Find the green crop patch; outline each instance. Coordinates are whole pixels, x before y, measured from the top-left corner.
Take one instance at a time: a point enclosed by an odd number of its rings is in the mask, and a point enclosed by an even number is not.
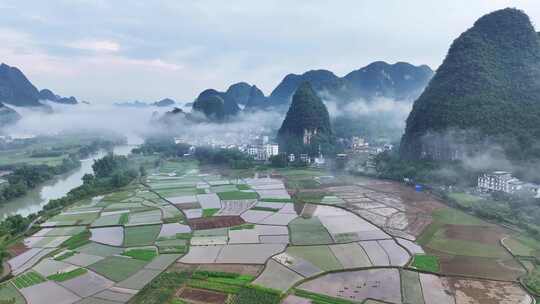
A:
[[[217,193],[218,197],[222,200],[244,200],[257,199],[258,195],[254,192],[250,192],[232,191],[226,191],[228,192],[223,192]]]
[[[251,187],[249,185],[245,184],[240,184],[236,185],[237,189],[240,190],[251,190]]]
[[[67,251],[65,252],[60,255],[56,257],[55,256],[55,260],[60,261],[68,258],[74,255],[75,255],[76,252],[72,251]]]
[[[82,232],[71,237],[67,240],[60,245],[69,249],[73,250],[89,243],[90,241],[89,239],[91,235],[90,231],[86,230]]]
[[[281,302],[281,292],[276,290],[271,289],[252,285],[244,287],[240,289],[236,296],[234,303],[237,304],[250,304],[254,303],[261,304],[277,304]]]
[[[47,277],[47,279],[54,281],[61,282],[66,281],[85,274],[87,273],[87,270],[83,268],[77,268],[77,269],[67,272],[54,274]]]
[[[32,286],[47,281],[43,277],[36,272],[32,271],[20,275],[13,279],[13,282],[15,286],[19,289],[20,289]]]
[[[129,213],[124,213],[120,216],[119,220],[119,224],[121,225],[124,225],[128,223],[129,219]]]
[[[161,229],[161,225],[149,225],[147,226],[142,226],[126,227],[124,231],[125,236],[124,237],[124,247],[132,247],[153,245]]]
[[[3,283],[0,287],[0,303],[13,304],[26,304],[26,302],[24,298],[17,290],[14,286],[14,285],[8,282],[9,283]]]
[[[532,291],[536,294],[540,294],[540,266],[537,266],[524,280],[525,285]]]
[[[156,251],[153,249],[132,249],[128,250],[123,253],[124,256],[128,256],[138,260],[146,261],[150,261],[154,259],[157,255]]]
[[[194,288],[204,289],[231,294],[235,294],[239,292],[241,288],[241,287],[233,285],[216,282],[213,282],[205,280],[192,279],[188,281],[187,285]]]
[[[175,303],[173,299],[177,291],[189,278],[189,274],[185,272],[164,272],[157,277],[149,284],[148,284],[133,298],[132,303]]]
[[[248,224],[237,225],[239,226],[234,226],[229,228],[230,231],[244,230],[248,230],[253,229],[255,228],[255,224],[251,224],[247,223]]]
[[[91,265],[88,268],[116,282],[118,282],[126,279],[141,269],[146,265],[146,262],[139,260],[126,257],[112,256],[106,258]]]
[[[317,217],[305,218],[300,217],[295,219],[289,223],[292,244],[297,245],[310,245],[329,244],[333,244],[333,239]]]
[[[193,273],[192,278],[187,284],[192,287],[227,293],[230,294],[235,294],[239,292],[241,288],[248,285],[252,280],[253,282],[254,277],[249,275],[242,275],[234,273],[223,272],[205,271],[197,271]]]
[[[220,209],[218,208],[210,208],[206,209],[203,209],[202,216],[203,217],[211,217],[215,215]]]
[[[416,254],[413,258],[413,260],[411,266],[416,269],[424,271],[432,272],[436,273],[440,271],[440,266],[438,257],[430,255],[420,254]]]

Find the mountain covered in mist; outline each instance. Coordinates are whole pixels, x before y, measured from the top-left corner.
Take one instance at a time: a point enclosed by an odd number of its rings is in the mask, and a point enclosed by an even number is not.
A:
[[[51,101],[62,104],[69,104],[73,105],[78,104],[78,102],[76,98],[72,96],[70,97],[64,97],[54,94],[51,90],[47,89],[42,89],[39,93],[39,99],[42,100],[46,100]]]
[[[266,106],[267,99],[262,91],[254,85],[251,85],[245,82],[242,82],[231,85],[226,92],[221,92],[214,89],[207,89],[200,93],[193,105],[193,110],[197,104],[198,108],[202,105],[206,104],[206,100],[211,100],[216,98],[222,101],[224,109],[224,117],[230,117],[236,115],[241,111],[242,107],[246,109],[262,109]]]
[[[162,107],[166,107],[173,106],[177,103],[175,101],[169,98],[165,98],[158,101],[148,103],[137,100],[129,102],[120,102],[114,103],[115,106],[122,107],[141,108],[153,106]]]
[[[307,153],[311,155],[316,155],[320,148],[322,152],[328,151],[334,143],[334,139],[330,123],[329,113],[321,99],[316,93],[309,82],[303,82],[298,88],[293,96],[291,104],[284,120],[278,132],[278,139],[281,149],[287,153]]]
[[[50,90],[46,89],[39,91],[18,68],[2,63],[0,66],[0,102],[15,106],[28,107],[44,106],[39,100],[47,100],[58,103],[67,104],[78,104],[77,100],[73,97],[66,98],[56,95]]]
[[[449,159],[460,158],[461,154],[482,150],[495,144],[501,145],[508,156],[515,159],[526,159],[532,156],[540,158],[540,149],[537,141],[540,137],[540,41],[528,17],[524,12],[514,9],[503,9],[486,15],[477,20],[472,28],[461,34],[452,44],[444,61],[423,93],[415,102],[407,121],[406,130],[401,143],[401,156],[410,159],[428,158],[439,159]]]
[[[18,121],[21,117],[16,111],[8,107],[2,103],[0,103],[0,127],[1,127],[12,124]]]
[[[381,61],[377,61],[357,70],[351,72],[343,77],[339,77],[327,70],[312,70],[300,75],[294,74],[287,75],[269,96],[270,103],[275,106],[288,105],[293,94],[300,84],[304,82],[309,82],[318,95],[326,99],[335,99],[343,103],[352,102],[359,99],[369,101],[379,97],[401,100],[410,100],[418,97],[433,75],[433,71],[427,65],[416,66],[402,62],[391,64]]]
[[[211,95],[219,96],[224,102],[227,115],[233,115],[239,112],[241,105],[250,110],[273,108],[288,108],[293,95],[300,85],[305,82],[310,83],[315,92],[322,98],[337,101],[342,104],[353,102],[358,100],[371,101],[377,98],[386,98],[400,100],[413,100],[418,97],[433,75],[433,71],[427,65],[415,66],[408,63],[400,62],[394,64],[378,61],[360,69],[351,72],[343,77],[339,77],[327,70],[311,70],[300,75],[296,74],[287,74],[268,97],[254,85],[242,82],[231,85],[225,93],[210,89],[203,91],[197,99]]]

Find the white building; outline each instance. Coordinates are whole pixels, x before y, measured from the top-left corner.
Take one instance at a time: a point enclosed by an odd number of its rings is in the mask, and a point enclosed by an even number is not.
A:
[[[511,193],[511,181],[515,180],[509,172],[503,171],[497,171],[490,173],[486,173],[478,177],[478,189],[483,192],[501,191],[502,192]]]
[[[270,159],[270,157],[275,156],[279,154],[279,145],[275,144],[266,144],[264,145],[252,145],[248,146],[247,150],[247,154],[254,158],[255,160],[262,161],[266,161]]]
[[[512,176],[511,173],[504,171],[496,171],[492,173],[487,173],[482,175],[478,177],[478,189],[483,192],[499,191],[511,194],[520,193],[535,196],[537,197],[540,196],[540,186],[532,183],[527,183],[520,180]]]
[[[279,145],[275,144],[265,144],[264,146],[264,150],[265,150],[268,157],[269,158],[273,156],[275,156],[279,154]]]

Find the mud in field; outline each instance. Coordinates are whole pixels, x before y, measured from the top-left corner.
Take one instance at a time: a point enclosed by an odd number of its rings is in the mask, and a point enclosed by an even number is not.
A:
[[[226,294],[210,291],[190,288],[186,288],[180,293],[179,297],[186,300],[191,301],[212,304],[222,304],[226,302],[228,296]]]
[[[175,262],[168,270],[168,271],[181,272],[192,272],[196,270],[199,266],[198,264],[187,264],[179,262]]]
[[[243,275],[247,275],[256,276],[262,271],[263,267],[262,265],[252,265],[230,264],[200,264],[197,270],[211,271],[222,272],[235,273]]]
[[[509,255],[505,258],[500,259],[492,258],[486,258],[467,256],[457,256],[449,255],[429,248],[425,251],[429,254],[435,255],[439,257],[442,274],[451,275],[460,275],[479,278],[492,279],[510,281],[517,281],[518,278],[526,273],[522,266]]]
[[[502,239],[509,234],[502,228],[495,226],[475,226],[453,225],[448,224],[444,226],[445,230],[445,237],[449,239],[454,239],[481,243],[486,244],[499,245],[501,239]]]
[[[26,247],[22,242],[19,242],[10,247],[9,246],[8,252],[9,252],[11,256],[17,256],[29,250],[31,248]]]
[[[519,304],[527,304],[531,303],[531,298],[518,284],[505,282],[472,280],[453,278],[443,278],[443,284],[446,289],[454,295],[457,304],[508,304],[512,303]]]
[[[189,220],[189,226],[194,230],[198,230],[219,228],[223,228],[241,225],[246,222],[239,216],[213,216],[215,217],[203,218],[195,218]]]
[[[420,213],[406,213],[406,217],[408,221],[408,225],[405,231],[410,234],[416,237],[420,236],[423,231],[432,223],[432,217],[426,214]]]

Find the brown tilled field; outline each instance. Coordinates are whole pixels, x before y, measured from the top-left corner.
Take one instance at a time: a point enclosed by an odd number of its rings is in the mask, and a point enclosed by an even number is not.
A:
[[[199,303],[218,304],[222,304],[226,302],[228,296],[226,294],[205,290],[189,288],[184,288],[179,296],[180,298]]]
[[[453,278],[446,278],[442,280],[445,288],[455,295],[456,304],[496,304],[507,303],[526,304],[530,303],[530,298],[520,286],[514,283],[490,281],[472,280]]]
[[[26,247],[23,243],[19,242],[8,248],[8,252],[12,255],[10,256],[17,256],[29,250],[31,248]]]
[[[223,228],[241,225],[246,222],[239,216],[213,216],[215,217],[203,218],[197,218],[189,220],[189,224],[193,230],[198,230],[219,228]]]
[[[405,230],[406,232],[417,237],[432,223],[432,219],[429,215],[422,213],[413,213],[407,212],[406,215],[407,219],[409,223],[406,229]]]
[[[425,252],[438,256],[440,261],[441,273],[448,275],[460,275],[479,278],[494,279],[498,280],[515,281],[521,276],[525,274],[525,271],[519,263],[514,258],[509,255],[507,257],[498,259],[467,256],[456,256],[450,255],[430,249]]]
[[[504,229],[500,227],[494,226],[474,226],[454,225],[448,224],[444,226],[445,230],[445,237],[451,239],[470,241],[499,246],[501,239],[508,235],[508,232]]]

